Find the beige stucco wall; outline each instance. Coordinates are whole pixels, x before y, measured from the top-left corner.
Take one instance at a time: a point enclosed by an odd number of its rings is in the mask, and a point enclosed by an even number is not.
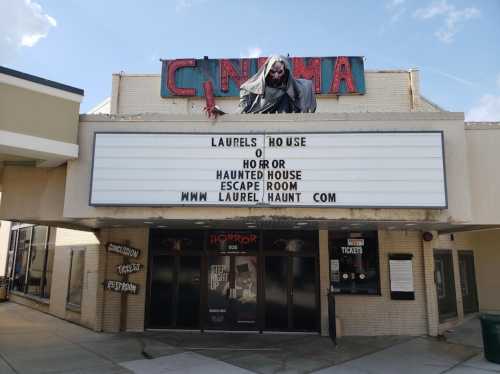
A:
[[[461,290],[459,280],[458,257],[457,250],[472,250],[474,254],[475,268],[479,306],[480,311],[500,311],[500,278],[499,274],[500,264],[500,229],[494,229],[490,230],[481,230],[457,233],[453,234],[454,241],[450,239],[450,235],[441,235],[441,247],[454,250],[455,275],[458,309],[463,311],[461,296]]]
[[[51,228],[53,232],[55,250],[50,301],[50,313],[62,318],[71,320],[91,328],[96,328],[97,313],[96,298],[96,293],[99,288],[98,279],[98,263],[100,243],[94,232],[72,230],[60,228]],[[85,257],[81,306],[80,311],[76,312],[72,311],[67,308],[67,299],[70,273],[71,249],[81,249],[85,251]]]
[[[472,205],[473,222],[479,224],[500,224],[500,201],[498,193],[500,190],[500,174],[498,171],[498,162],[500,159],[500,123],[492,124],[466,126],[466,139],[468,163],[470,172]]]
[[[10,85],[4,83],[0,83],[0,130],[9,131],[54,140],[70,143],[76,143],[79,111],[79,103],[50,95]]]
[[[48,222],[53,221],[62,221],[66,174],[66,165],[55,168],[40,168],[25,166],[5,166],[3,172],[2,189],[2,198],[0,206],[0,218],[15,221],[25,222],[38,221]]]
[[[459,113],[390,113],[318,114],[303,115],[241,115],[225,116],[215,122],[208,120],[203,116],[142,115],[134,117],[117,118],[106,116],[82,116],[79,135],[80,149],[80,156],[78,160],[68,162],[64,215],[68,218],[85,218],[142,219],[147,220],[152,218],[185,219],[248,219],[248,217],[275,217],[360,220],[419,220],[429,222],[463,223],[470,220],[470,207],[468,173],[466,162],[463,115]],[[347,209],[275,208],[226,208],[148,207],[120,208],[92,207],[88,206],[92,158],[93,136],[96,131],[136,132],[237,132],[272,131],[276,132],[299,131],[311,132],[316,131],[347,131],[444,130],[446,171],[449,209],[443,210],[417,209]]]
[[[50,227],[48,249],[54,252],[50,293],[50,298],[46,300],[18,293],[12,294],[9,298],[13,301],[79,324],[97,330],[101,327],[98,323],[97,293],[103,289],[99,282],[99,258],[102,251],[98,237],[92,232]],[[71,249],[81,249],[85,251],[85,258],[82,291],[81,309],[68,309],[67,304],[67,299],[69,283],[71,253]]]

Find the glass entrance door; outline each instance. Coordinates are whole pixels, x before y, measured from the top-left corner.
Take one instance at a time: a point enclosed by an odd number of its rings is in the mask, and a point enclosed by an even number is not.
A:
[[[435,281],[438,300],[439,319],[442,321],[457,316],[456,298],[452,254],[451,250],[434,250],[435,276]]]
[[[319,331],[319,282],[316,231],[270,231],[265,232],[247,231],[197,231],[152,229],[150,240],[149,282],[146,326],[150,328],[170,328],[237,331]],[[267,238],[263,244],[261,237]]]
[[[266,233],[264,241],[264,272],[263,276],[264,306],[264,329],[280,331],[318,331],[319,310],[317,246],[313,232],[305,232],[278,231]]]
[[[472,251],[459,251],[459,260],[460,278],[462,294],[463,306],[464,314],[473,313],[478,311],[478,302],[476,285],[474,265],[474,256]]]
[[[229,255],[216,255],[208,257],[208,284],[207,303],[208,311],[206,325],[206,329],[227,330],[255,330],[257,327],[257,256]]]

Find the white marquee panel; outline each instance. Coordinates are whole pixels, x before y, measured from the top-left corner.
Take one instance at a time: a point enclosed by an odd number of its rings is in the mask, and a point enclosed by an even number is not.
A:
[[[442,132],[395,132],[365,133],[223,134],[96,133],[90,204],[95,205],[171,205],[272,206],[365,207],[446,207]],[[227,187],[236,181],[236,190]]]

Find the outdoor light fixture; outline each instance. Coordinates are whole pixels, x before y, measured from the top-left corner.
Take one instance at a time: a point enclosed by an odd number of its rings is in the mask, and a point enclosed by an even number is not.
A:
[[[425,232],[422,234],[422,238],[423,240],[429,242],[427,241],[432,241],[433,239],[433,234],[430,232]]]

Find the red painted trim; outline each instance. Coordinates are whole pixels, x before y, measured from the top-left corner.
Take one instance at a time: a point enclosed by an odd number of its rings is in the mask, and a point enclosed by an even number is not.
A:
[[[174,95],[179,96],[196,96],[196,88],[189,88],[177,87],[175,80],[176,71],[181,68],[188,67],[192,67],[196,66],[196,59],[179,59],[177,60],[173,60],[168,62],[167,71],[167,87],[170,92]]]
[[[230,77],[234,80],[238,87],[240,87],[242,83],[249,79],[249,71],[250,63],[249,59],[240,59],[240,69],[239,73],[229,59],[222,59],[219,61],[220,67],[220,87],[221,91],[225,92],[229,92],[229,79]]]
[[[291,59],[293,67],[293,76],[296,78],[301,78],[311,80],[314,82],[315,92],[317,93],[321,93],[321,58],[310,58],[308,63],[306,66],[304,58],[295,57]]]
[[[337,57],[334,69],[334,76],[330,90],[331,93],[339,93],[341,80],[344,80],[346,84],[348,93],[353,93],[357,92],[353,79],[350,65],[348,57],[342,56]]]

